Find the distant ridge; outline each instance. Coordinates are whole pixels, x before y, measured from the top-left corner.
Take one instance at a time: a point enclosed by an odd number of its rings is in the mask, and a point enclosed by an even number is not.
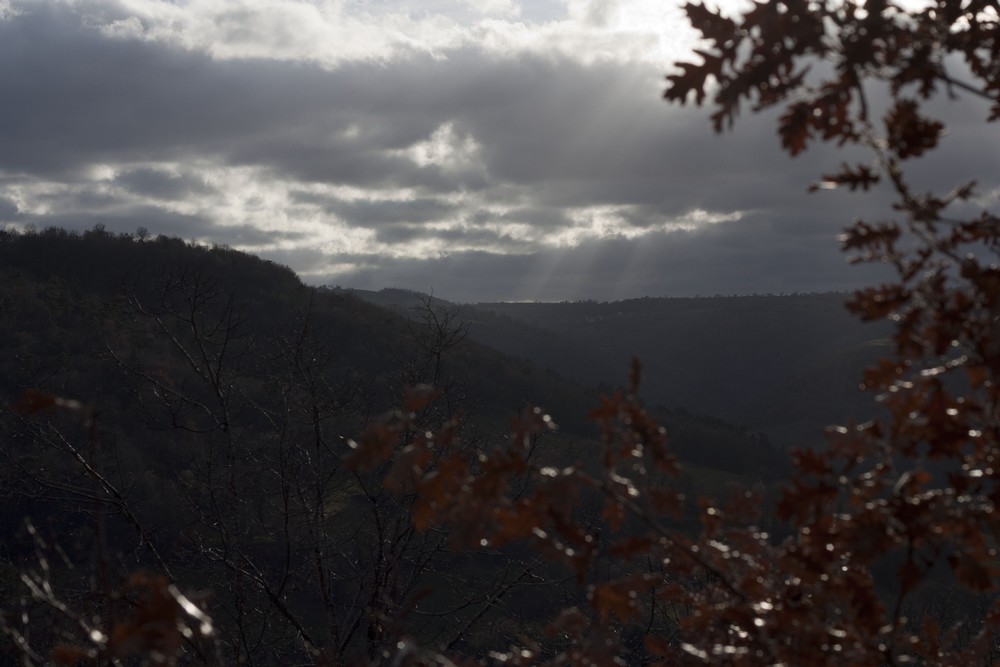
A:
[[[822,442],[824,428],[853,416],[864,418],[871,399],[856,389],[863,368],[877,358],[890,333],[886,323],[863,324],[845,310],[846,292],[825,292],[778,295],[691,297],[648,297],[607,302],[585,301],[550,303],[499,302],[459,305],[435,298],[433,307],[449,309],[471,324],[470,336],[503,352],[550,368],[564,376],[594,387],[614,384],[631,356],[638,356],[644,367],[643,394],[650,403],[718,416],[770,435],[774,441],[786,446],[813,445]],[[429,297],[408,290],[390,289],[377,292],[354,291],[358,297],[401,312]]]

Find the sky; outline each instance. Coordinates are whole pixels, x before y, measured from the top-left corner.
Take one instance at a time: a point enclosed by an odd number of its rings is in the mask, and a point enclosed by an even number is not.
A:
[[[730,134],[713,135],[706,110],[664,103],[665,75],[698,44],[672,0],[0,0],[0,226],[86,230],[99,223],[115,233],[138,230],[241,249],[289,266],[307,283],[371,289],[406,287],[456,301],[561,300],[845,290],[869,283],[877,274],[845,262],[835,238],[855,217],[884,218],[889,212],[884,194],[806,193],[810,183],[845,159],[823,146],[793,160],[780,151],[773,115],[743,116]],[[958,179],[964,169],[997,192],[996,146],[984,151],[980,110],[950,111],[949,142],[935,168]]]

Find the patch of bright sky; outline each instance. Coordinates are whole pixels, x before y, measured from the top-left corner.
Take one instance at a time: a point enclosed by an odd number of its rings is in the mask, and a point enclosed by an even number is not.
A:
[[[18,209],[19,213],[29,215],[49,215],[54,212],[52,203],[53,197],[68,192],[71,186],[65,184],[53,182],[35,182],[31,183],[12,183],[5,185],[4,196],[14,202]]]
[[[609,59],[666,63],[690,50],[695,36],[684,19],[680,3],[657,0],[574,0],[533,2],[513,0],[467,0],[463,2],[428,0],[191,0],[176,3],[159,0],[120,0],[117,6],[128,18],[109,18],[98,26],[110,37],[164,41],[207,52],[217,58],[268,58],[316,62],[331,67],[350,60],[387,60],[417,51],[443,56],[450,49],[469,45],[507,53],[519,51],[552,52],[585,60]],[[739,0],[726,0],[715,4],[724,8],[740,6]]]
[[[513,240],[524,242],[531,242],[546,241],[547,235],[536,226],[525,223],[505,223],[490,223],[483,225],[483,229],[487,229],[502,237],[508,237]]]
[[[656,232],[692,231],[709,225],[739,220],[743,216],[743,212],[732,212],[724,213],[695,209],[675,218],[664,219],[637,226],[631,221],[635,219],[636,209],[631,206],[592,206],[573,209],[567,212],[575,224],[538,240],[545,245],[556,247],[574,247],[594,237],[634,239]]]
[[[343,2],[291,0],[194,0],[182,3],[167,3],[156,0],[124,0],[120,5],[129,17],[108,22],[102,29],[108,36],[175,43],[192,50],[204,51],[219,59],[257,58],[315,62],[329,67],[350,60],[381,60],[414,50],[433,52],[457,45],[453,21],[441,14],[418,19],[396,10],[378,14],[346,12]]]
[[[0,21],[7,20],[19,14],[20,12],[19,8],[14,6],[11,0],[0,0]]]
[[[289,194],[301,184],[296,182],[277,180],[267,177],[260,168],[251,167],[215,168],[205,177],[222,195],[208,204],[209,210],[221,227],[247,224],[263,231],[290,231],[307,234],[311,245],[324,247],[339,253],[359,253],[371,249],[375,240],[375,231],[349,225],[328,215],[316,206],[296,203]],[[286,243],[278,243],[274,246],[246,247],[246,250],[284,248]]]
[[[484,167],[480,155],[481,147],[471,135],[461,135],[456,131],[453,123],[449,122],[441,125],[433,132],[427,140],[414,144],[398,153],[404,155],[421,167],[434,166],[444,169],[454,169],[474,167]]]
[[[77,213],[82,209],[92,213],[112,213],[125,207],[125,202],[114,196],[116,192],[110,181],[114,174],[114,169],[108,165],[93,165],[81,173],[76,180],[62,182],[31,179],[11,182],[4,185],[3,196],[16,204],[19,213],[30,216],[63,215]]]

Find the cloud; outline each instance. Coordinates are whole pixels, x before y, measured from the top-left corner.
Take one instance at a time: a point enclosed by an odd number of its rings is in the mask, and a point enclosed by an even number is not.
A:
[[[11,222],[20,219],[20,210],[16,203],[10,199],[5,197],[0,197],[0,222]]]
[[[704,109],[671,107],[662,102],[664,34],[682,48],[688,38],[668,21],[678,10],[642,0],[525,3],[469,1],[444,14],[433,1],[377,0],[365,3],[192,0],[183,4],[146,0],[42,0],[16,3],[0,19],[0,147],[0,213],[44,226],[61,223],[77,230],[101,222],[120,232],[137,228],[225,244],[275,257],[315,281],[350,276],[369,285],[436,283],[436,275],[471,299],[476,288],[496,298],[576,297],[652,293],[704,293],[846,285],[856,274],[839,260],[835,236],[857,214],[877,219],[889,213],[887,192],[861,197],[836,192],[806,195],[808,183],[850,157],[822,146],[793,161],[781,152],[772,114],[745,116],[730,135],[713,136]],[[941,174],[978,176],[987,200],[1000,190],[994,161],[997,139],[978,132],[976,113],[956,117],[941,162],[917,175],[931,186]],[[651,25],[664,27],[654,40]]]
[[[208,194],[214,190],[200,178],[192,175],[178,174],[147,167],[140,167],[126,170],[116,176],[114,183],[134,193],[147,196],[154,199],[179,199],[191,196]]]
[[[679,4],[648,0],[461,0],[449,4],[426,0],[372,0],[362,3],[333,2],[325,0],[190,0],[181,4],[156,0],[75,0],[74,5],[88,17],[88,24],[108,38],[163,44],[209,54],[214,60],[265,59],[312,63],[331,69],[350,62],[366,61],[383,63],[422,54],[445,59],[451,51],[472,46],[501,56],[520,51],[541,54],[557,53],[583,61],[654,62],[664,66],[696,44],[692,31],[677,28],[683,15]],[[738,4],[740,0],[720,0],[721,6]]]
[[[325,209],[337,215],[352,225],[367,227],[379,227],[404,223],[420,223],[447,220],[454,217],[459,208],[458,206],[439,199],[427,198],[387,200],[358,200],[350,201],[332,200],[327,202]]]

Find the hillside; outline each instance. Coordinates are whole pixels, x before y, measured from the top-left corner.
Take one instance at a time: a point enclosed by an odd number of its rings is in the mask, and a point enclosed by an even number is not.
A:
[[[201,248],[165,236],[143,242],[94,230],[81,236],[54,229],[31,235],[4,235],[0,240],[0,290],[4,313],[1,334],[10,353],[5,356],[0,394],[10,403],[25,388],[43,389],[89,402],[126,401],[139,390],[122,379],[130,377],[112,355],[170,353],[160,348],[135,340],[139,308],[178,319],[177,310],[198,308],[205,321],[230,320],[238,324],[237,336],[257,358],[240,360],[239,374],[270,373],[261,357],[309,338],[322,350],[331,385],[353,378],[363,380],[368,410],[373,413],[391,408],[405,385],[423,382],[456,384],[452,401],[467,401],[469,410],[504,424],[508,416],[530,405],[542,405],[554,414],[568,433],[589,433],[585,412],[596,402],[597,390],[571,378],[582,374],[572,366],[588,348],[571,344],[542,329],[485,311],[464,311],[452,322],[436,322],[410,293],[382,292],[387,308],[370,305],[371,295],[309,288],[285,267],[225,248]],[[608,389],[624,381],[628,360],[595,358],[583,366],[591,371],[599,367]],[[456,339],[450,349],[431,352],[435,337],[449,334],[437,327],[449,327]],[[144,364],[177,365],[178,359],[156,358]],[[432,300],[435,312],[450,306],[446,301]],[[722,431],[739,430],[726,423]]]
[[[871,399],[856,390],[862,369],[876,359],[889,334],[886,325],[864,325],[846,311],[844,294],[813,295],[640,299],[609,303],[540,304],[478,304],[475,308],[514,318],[560,336],[596,356],[616,360],[639,356],[647,369],[645,386],[649,400],[718,416],[763,432],[785,444],[799,444],[802,438],[815,443],[815,434],[828,424],[839,423],[853,415],[865,415]],[[568,367],[557,368],[573,378]]]
[[[513,357],[526,359],[590,387],[614,385],[620,369],[635,355],[643,363],[643,394],[649,403],[696,414],[713,415],[764,434],[781,446],[815,445],[822,442],[824,427],[869,414],[871,398],[856,389],[863,369],[881,354],[889,332],[885,324],[863,324],[845,310],[846,294],[826,294],[697,298],[647,298],[613,302],[513,303],[451,304],[436,298],[435,307],[452,310],[457,318],[470,325],[470,336]],[[400,289],[356,293],[360,298],[405,312],[420,302],[418,295]]]
[[[538,570],[519,592],[524,565],[517,550],[460,555],[450,551],[447,526],[416,533],[408,517],[415,497],[383,486],[384,470],[360,471],[350,463],[354,443],[409,419],[396,445],[403,457],[412,438],[434,436],[442,452],[457,449],[476,462],[478,452],[503,446],[513,415],[536,403],[552,414],[560,429],[531,441],[533,454],[548,465],[593,465],[602,450],[586,414],[598,403],[597,393],[545,366],[497,351],[467,336],[464,320],[444,318],[436,305],[402,315],[345,293],[306,287],[289,269],[225,248],[204,248],[166,237],[142,240],[96,228],[80,236],[53,229],[36,234],[0,233],[0,401],[0,523],[12,538],[5,546],[8,563],[31,563],[40,534],[60,549],[52,585],[74,591],[92,588],[95,568],[122,578],[139,567],[170,574],[191,587],[214,591],[211,610],[228,646],[267,665],[301,658],[301,632],[322,637],[343,656],[377,640],[377,628],[359,625],[417,604],[408,631],[429,641],[461,641],[472,653],[508,641],[488,630],[496,596],[518,594],[524,618],[546,618],[553,600],[580,593],[559,570]],[[722,420],[663,409],[655,411],[669,431],[673,450],[692,466],[674,482],[693,496],[766,483],[770,497],[788,462],[768,442]],[[420,407],[395,412],[406,388],[430,383],[441,391]],[[18,567],[0,568],[0,593],[10,600],[20,594]],[[583,497],[578,516],[583,523],[600,522],[600,504]],[[510,332],[532,331],[511,345],[531,345],[541,330],[509,320]],[[559,595],[534,595],[539,578],[560,589]],[[541,627],[526,619],[522,631],[537,634]],[[44,645],[47,625],[34,629]],[[691,527],[689,514],[677,524]]]

